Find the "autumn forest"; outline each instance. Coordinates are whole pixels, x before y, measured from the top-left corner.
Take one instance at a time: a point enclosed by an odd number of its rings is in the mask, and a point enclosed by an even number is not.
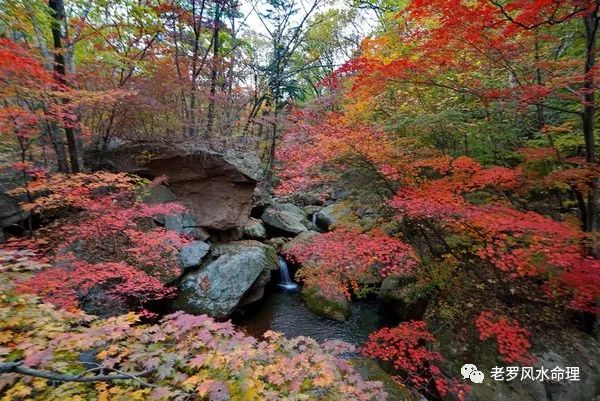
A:
[[[600,401],[600,116],[598,112],[600,0],[0,0],[0,400],[368,401]]]

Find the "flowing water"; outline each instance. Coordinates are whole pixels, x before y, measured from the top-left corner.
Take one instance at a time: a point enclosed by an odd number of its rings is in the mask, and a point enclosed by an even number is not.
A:
[[[284,259],[279,255],[279,281],[277,285],[269,287],[263,299],[249,306],[242,312],[235,316],[233,320],[236,325],[247,333],[257,338],[261,338],[264,332],[270,330],[283,333],[287,338],[305,336],[313,338],[320,342],[333,339],[345,341],[352,344],[361,345],[367,338],[370,333],[384,326],[389,326],[395,323],[390,319],[386,319],[383,306],[376,300],[361,300],[352,302],[351,306],[352,312],[351,316],[346,322],[340,322],[324,318],[314,314],[309,310],[302,300],[298,289],[299,285],[292,280],[289,267]]]
[[[298,289],[298,284],[293,282],[290,276],[289,269],[287,263],[283,257],[279,256],[278,259],[278,263],[281,281],[278,285],[282,288],[289,291],[293,291]]]
[[[384,326],[389,326],[394,323],[387,319],[379,303],[375,300],[360,300],[352,303],[352,314],[348,321],[339,322],[323,318],[312,313],[302,301],[298,292],[283,291],[279,289],[274,289],[241,316],[235,318],[234,323],[247,333],[257,338],[261,337],[263,333],[269,330],[281,332],[288,338],[299,336],[308,336],[320,341],[333,339],[342,340],[355,345],[361,345],[367,338],[370,333]]]

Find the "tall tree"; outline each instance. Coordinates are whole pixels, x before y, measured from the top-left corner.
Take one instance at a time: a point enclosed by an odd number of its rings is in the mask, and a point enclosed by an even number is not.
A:
[[[266,159],[267,169],[270,175],[275,159],[275,153],[279,130],[279,118],[286,101],[301,97],[302,93],[295,81],[297,74],[290,71],[292,56],[299,48],[303,41],[311,16],[324,4],[324,0],[312,0],[308,5],[303,7],[303,13],[299,15],[299,10],[294,0],[266,0],[267,10],[263,12],[256,12],[267,33],[271,48],[267,63],[261,70],[266,75],[268,90],[268,95],[260,98],[268,103],[272,112],[272,128],[268,142]],[[319,23],[315,21],[312,25]]]
[[[537,2],[529,4],[518,1],[510,1],[503,4],[496,0],[490,0],[500,11],[507,20],[525,30],[533,30],[544,25],[554,25],[567,22],[576,18],[581,19],[584,30],[583,82],[579,95],[581,99],[582,108],[580,112],[585,148],[586,162],[591,165],[596,164],[596,145],[594,135],[594,126],[596,106],[596,90],[595,73],[598,29],[600,21],[599,11],[600,5],[597,0],[566,0]],[[598,179],[592,179],[587,197],[587,204],[583,205],[581,212],[585,230],[592,234],[591,254],[599,255],[597,232],[598,228]]]
[[[220,42],[219,38],[221,27],[221,20],[222,6],[218,0],[214,0],[214,7],[213,34],[212,38],[213,50],[213,59],[211,65],[210,88],[210,93],[207,120],[207,135],[213,135],[213,127],[214,119],[217,83],[217,79],[219,66],[219,60]]]
[[[58,82],[64,86],[68,86],[65,58],[65,49],[63,45],[63,30],[66,37],[67,30],[65,9],[63,0],[49,0],[49,6],[53,20],[51,27],[54,47],[54,69]],[[67,140],[71,170],[74,174],[80,171],[77,144],[72,122],[65,120],[63,126]]]

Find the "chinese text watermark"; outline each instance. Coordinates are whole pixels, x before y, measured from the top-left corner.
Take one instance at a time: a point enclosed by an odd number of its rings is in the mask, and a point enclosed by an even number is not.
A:
[[[494,366],[489,375],[492,380],[509,382],[514,380],[521,381],[529,380],[542,382],[547,381],[559,382],[562,381],[580,381],[580,371],[579,367],[568,366],[564,367],[556,366],[552,368],[527,366],[508,366],[504,367]],[[483,372],[479,371],[474,364],[464,364],[461,369],[461,373],[464,379],[469,379],[474,383],[482,383],[485,376]]]

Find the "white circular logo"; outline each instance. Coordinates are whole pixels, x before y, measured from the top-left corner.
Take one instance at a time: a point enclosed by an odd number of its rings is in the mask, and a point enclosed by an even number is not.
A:
[[[483,373],[477,369],[476,365],[472,364],[466,364],[461,367],[461,373],[463,377],[463,379],[469,379],[474,383],[482,383],[485,377]]]

